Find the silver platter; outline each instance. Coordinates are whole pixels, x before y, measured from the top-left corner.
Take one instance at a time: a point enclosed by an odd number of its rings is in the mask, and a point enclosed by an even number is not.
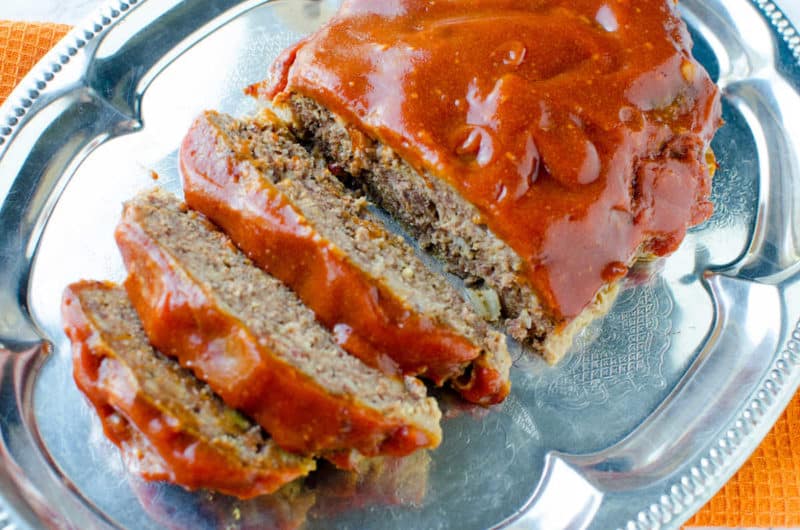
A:
[[[800,135],[800,38],[776,6],[765,0],[684,0],[680,6],[696,40],[696,54],[723,87],[725,125],[713,143],[721,165],[712,189],[716,212],[710,221],[692,230],[675,256],[633,274],[610,315],[581,334],[572,353],[555,369],[518,352],[510,399],[491,410],[467,407],[445,396],[444,444],[405,477],[420,488],[407,497],[369,490],[328,510],[336,493],[317,486],[306,528],[554,528],[635,529],[677,528],[722,486],[758,445],[800,384],[800,161],[797,139]],[[195,114],[210,107],[242,116],[256,108],[240,89],[266,76],[266,67],[282,48],[319,26],[336,8],[337,1],[317,0],[130,0],[114,2],[66,37],[22,83],[0,110],[0,453],[1,528],[263,528],[280,519],[267,504],[238,503],[161,484],[147,484],[129,475],[72,381],[69,345],[60,328],[59,301],[64,285],[80,278],[121,279],[124,273],[111,235],[123,200],[154,183],[179,192],[175,150]]]

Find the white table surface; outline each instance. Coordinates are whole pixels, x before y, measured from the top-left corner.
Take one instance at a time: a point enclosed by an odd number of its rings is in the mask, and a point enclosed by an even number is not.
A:
[[[73,25],[79,22],[107,3],[107,0],[0,0],[0,19],[34,21],[41,21],[58,22]],[[800,0],[772,0],[781,8],[796,27],[800,27]]]

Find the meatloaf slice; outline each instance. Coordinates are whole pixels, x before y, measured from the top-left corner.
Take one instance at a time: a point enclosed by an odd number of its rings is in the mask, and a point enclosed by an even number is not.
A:
[[[68,286],[63,297],[62,312],[65,329],[73,345],[74,377],[78,386],[96,408],[109,439],[121,448],[130,468],[150,480],[165,480],[190,489],[206,488],[245,498],[269,493],[316,468],[313,460],[288,453],[277,446],[259,426],[222,402],[212,391],[174,361],[154,350],[149,344],[140,322],[123,289],[110,283],[84,281]]]
[[[173,196],[155,189],[127,202],[115,235],[129,274],[125,285],[152,343],[190,369],[228,403],[255,418],[284,449],[309,455],[352,448],[368,456],[383,454],[404,455],[423,447],[435,447],[440,442],[439,409],[434,399],[426,397],[425,387],[417,379],[389,377],[342,351],[329,332],[316,321],[313,313],[282,283],[253,265],[235,246],[204,217],[188,209]]]
[[[313,158],[285,129],[267,116],[246,121],[209,111],[199,117],[186,136],[180,154],[186,203],[218,224],[254,262],[291,287],[333,333],[342,346],[371,366],[387,369],[396,363],[404,374],[424,376],[439,385],[448,380],[470,401],[485,404],[501,402],[508,393],[510,360],[504,336],[487,325],[444,279],[427,268],[402,237],[391,235],[366,207],[366,201],[349,194],[319,159]]]
[[[402,224],[418,241],[422,247],[430,250],[444,261],[450,271],[466,281],[479,301],[487,297],[500,299],[501,312],[482,312],[489,319],[499,318],[511,336],[539,352],[551,363],[557,362],[571,345],[573,336],[593,319],[605,313],[616,298],[618,283],[607,285],[581,314],[566,325],[558,323],[542,306],[536,294],[524,278],[522,259],[484,224],[480,223],[481,213],[444,180],[424,172],[419,172],[401,158],[389,147],[351,126],[311,98],[295,94],[285,100],[279,111],[287,111],[295,133],[332,163],[353,176],[366,187],[370,197]],[[251,89],[252,95],[259,95],[259,85]]]
[[[311,516],[321,519],[329,519],[343,513],[347,513],[357,509],[394,506],[421,507],[427,495],[432,460],[429,451],[419,451],[407,457],[381,457],[362,459],[352,471],[343,471],[322,465],[320,470],[310,481],[318,495],[318,499]]]

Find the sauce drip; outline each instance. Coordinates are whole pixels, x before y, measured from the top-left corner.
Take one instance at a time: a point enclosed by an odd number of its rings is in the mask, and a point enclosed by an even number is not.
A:
[[[294,93],[311,97],[393,149],[412,165],[446,180],[481,212],[483,222],[523,258],[531,285],[556,319],[569,320],[589,305],[608,278],[617,277],[640,254],[664,255],[675,250],[689,226],[703,221],[713,212],[709,197],[712,168],[709,144],[720,122],[719,92],[704,69],[691,57],[691,39],[672,1],[586,0],[544,0],[522,3],[510,0],[477,0],[466,3],[453,0],[349,0],[324,28],[287,51],[275,64],[267,94],[278,102]]]
[[[248,145],[240,146],[235,155],[232,150],[222,164],[217,160],[225,148],[220,142],[221,132],[215,130],[210,120],[198,119],[192,126],[181,147],[180,160],[184,192],[188,206],[208,214],[254,262],[293,289],[324,325],[332,330],[337,342],[346,350],[369,365],[389,374],[421,375],[440,386],[450,379],[466,399],[481,404],[497,403],[503,400],[509,391],[508,380],[480,357],[481,348],[442,322],[418,311],[383,284],[366,273],[316,227],[284,193],[300,185],[289,180],[274,185],[265,177],[253,177],[256,162]],[[350,223],[367,231],[379,229],[373,223],[352,219]],[[464,369],[474,360],[476,366],[463,381]]]

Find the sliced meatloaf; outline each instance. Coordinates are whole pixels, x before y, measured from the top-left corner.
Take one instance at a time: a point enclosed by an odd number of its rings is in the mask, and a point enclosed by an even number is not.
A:
[[[366,209],[366,201],[350,194],[320,159],[313,158],[284,127],[267,116],[246,121],[209,111],[199,117],[186,136],[180,154],[186,204],[210,217],[257,264],[288,285],[333,333],[342,346],[371,366],[392,370],[395,365],[405,374],[424,376],[439,385],[448,380],[468,400],[483,404],[498,403],[508,394],[510,360],[504,336],[490,327],[441,276],[430,271],[401,237],[393,235]]]
[[[532,2],[485,0],[471,2],[414,0],[396,2],[345,0],[336,15],[312,34],[286,49],[273,64],[269,80],[249,90],[288,114],[302,140],[360,183],[425,246],[442,256],[456,274],[499,297],[508,331],[555,361],[565,352],[575,331],[606,307],[628,269],[641,256],[665,256],[677,249],[689,227],[705,221],[714,209],[709,199],[714,163],[710,143],[721,122],[720,91],[703,67],[692,56],[692,40],[674,1],[626,2],[547,0]]]
[[[65,330],[73,344],[75,381],[97,410],[108,438],[121,448],[129,467],[149,480],[166,480],[189,489],[206,488],[245,498],[269,493],[316,468],[313,460],[288,453],[277,446],[259,426],[222,402],[212,391],[174,361],[154,350],[149,344],[140,322],[123,289],[110,283],[84,281],[69,286],[63,295],[62,311]]]
[[[592,304],[568,325],[561,325],[540,303],[538,296],[520,275],[524,265],[522,259],[484,224],[480,223],[481,213],[445,181],[425,172],[419,172],[402,159],[388,146],[367,136],[308,97],[293,94],[285,103],[284,110],[288,110],[294,132],[338,168],[352,175],[365,186],[370,197],[402,224],[420,244],[443,260],[450,271],[465,280],[472,290],[477,310],[491,321],[499,319],[511,336],[539,352],[551,363],[557,362],[571,345],[574,335],[592,320],[606,312],[616,298],[618,284],[611,284],[601,291]],[[500,311],[484,311],[485,298],[498,301]]]
[[[403,455],[423,447],[435,447],[441,439],[439,408],[418,379],[390,377],[350,356],[336,344],[331,334],[316,321],[314,314],[282,283],[258,268],[203,216],[188,209],[170,194],[156,190],[141,194],[127,203],[115,235],[129,274],[125,286],[152,343],[168,355],[172,355],[204,381],[228,403],[255,418],[283,448],[308,455],[353,448],[367,456],[384,454]]]

